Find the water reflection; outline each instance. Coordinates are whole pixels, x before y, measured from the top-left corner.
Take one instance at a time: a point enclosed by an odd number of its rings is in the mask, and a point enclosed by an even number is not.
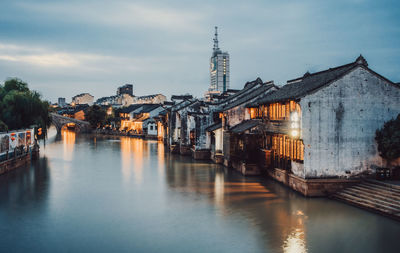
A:
[[[63,129],[61,133],[61,137],[63,141],[63,143],[62,141],[64,147],[63,150],[63,159],[67,161],[72,161],[72,160],[74,156],[74,150],[76,134],[74,131],[66,129]]]
[[[147,146],[147,142],[145,142],[141,139],[125,137],[121,137],[121,149],[122,171],[125,183],[130,181],[132,172],[133,172],[136,183],[140,185],[143,179],[143,173],[144,145]]]
[[[168,153],[163,143],[125,137],[112,137],[76,135],[72,132],[63,132],[62,136],[42,149],[42,158],[30,167],[19,169],[0,177],[0,252],[61,252],[245,252],[397,252],[396,240],[400,232],[400,224],[376,215],[326,199],[307,199],[273,181],[254,177],[245,177],[213,163],[192,161],[191,157],[172,155]]]
[[[36,212],[46,212],[48,197],[48,190],[50,184],[48,158],[44,157],[40,159],[32,162],[31,166],[15,170],[0,176],[0,210],[1,214],[0,219],[19,219],[33,210]]]

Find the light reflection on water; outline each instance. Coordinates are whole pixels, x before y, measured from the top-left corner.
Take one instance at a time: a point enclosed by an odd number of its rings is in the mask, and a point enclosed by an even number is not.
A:
[[[162,143],[124,137],[120,138],[77,136],[72,132],[65,132],[60,136],[50,140],[41,151],[42,158],[27,168],[22,168],[0,177],[0,252],[223,252],[397,252],[396,240],[400,232],[400,223],[327,199],[307,199],[270,180],[251,177],[245,178],[218,165],[206,162],[195,162],[189,157],[169,155]]]

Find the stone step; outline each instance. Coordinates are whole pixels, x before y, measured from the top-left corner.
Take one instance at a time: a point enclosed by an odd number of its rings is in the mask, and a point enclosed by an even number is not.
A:
[[[340,200],[358,207],[362,208],[376,212],[386,215],[395,219],[400,220],[400,214],[398,209],[389,207],[387,206],[378,204],[372,201],[353,196],[342,192],[339,192],[331,196],[335,199]]]
[[[395,194],[400,196],[400,191],[396,189],[387,187],[382,185],[372,183],[368,182],[363,182],[362,185],[371,187],[372,188],[379,190],[383,190],[394,193]]]
[[[376,193],[377,194],[381,194],[389,196],[394,196],[395,198],[399,198],[400,196],[400,194],[392,191],[380,188],[373,185],[368,184],[364,183],[362,183],[355,186],[359,187],[364,188],[364,189],[372,191]]]
[[[381,181],[373,179],[364,179],[364,181],[375,184],[383,185],[384,186],[395,189],[400,190],[400,185],[392,184],[388,183],[384,181]]]
[[[397,202],[387,198],[383,199],[379,196],[380,197],[352,188],[351,189],[347,188],[349,189],[345,189],[340,193],[345,193],[351,195],[355,197],[365,199],[363,200],[368,200],[375,203],[379,205],[386,206],[396,209],[399,213],[400,211],[400,203],[398,200]]]
[[[393,193],[392,192],[384,191],[377,190],[370,187],[366,187],[365,185],[361,184],[353,186],[350,188],[362,191],[366,193],[372,194],[376,196],[379,196],[385,198],[391,199],[395,201],[399,201],[400,204],[400,196]]]
[[[376,185],[380,185],[396,191],[400,192],[400,185],[391,184],[389,183],[376,180],[369,179],[365,179],[365,182],[371,183]]]

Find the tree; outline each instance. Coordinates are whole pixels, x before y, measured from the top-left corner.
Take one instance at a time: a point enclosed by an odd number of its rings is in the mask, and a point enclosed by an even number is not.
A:
[[[395,120],[393,119],[385,123],[382,129],[377,129],[375,139],[377,141],[379,154],[382,158],[386,159],[389,163],[394,160],[400,157],[400,113]]]
[[[4,122],[0,120],[0,132],[7,132],[8,131],[8,127]]]
[[[15,129],[28,128],[34,125],[43,130],[44,135],[40,137],[45,137],[47,130],[51,123],[49,112],[49,102],[41,100],[41,96],[38,92],[29,90],[27,83],[24,82],[19,79],[15,78],[6,81],[2,87],[0,84],[0,120],[6,125],[8,129]]]
[[[101,108],[101,107],[97,105],[92,105],[94,106],[89,107],[85,117],[92,127],[93,128],[98,128],[104,125],[104,124],[106,120],[106,111]]]

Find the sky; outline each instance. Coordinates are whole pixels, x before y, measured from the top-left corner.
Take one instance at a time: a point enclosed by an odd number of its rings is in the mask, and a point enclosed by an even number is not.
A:
[[[367,59],[370,68],[394,82],[400,82],[400,2],[396,0],[302,0],[261,0],[257,1],[213,0],[190,1],[164,0],[131,1],[117,0],[77,1],[73,0],[0,0],[0,84],[8,78],[17,77],[28,83],[30,88],[39,91],[45,99],[55,102],[58,97],[65,97],[68,103],[75,94],[87,92],[98,98],[115,94],[117,87],[129,83],[134,84],[134,94],[139,96],[160,93],[169,97],[173,94],[191,94],[201,98],[210,85],[209,62],[213,47],[214,25],[219,27],[219,47],[230,54],[230,89],[241,89],[247,81],[251,81],[259,77],[264,81],[274,80],[276,85],[284,85],[286,81],[301,76],[307,71],[314,72],[352,62],[361,54]]]

